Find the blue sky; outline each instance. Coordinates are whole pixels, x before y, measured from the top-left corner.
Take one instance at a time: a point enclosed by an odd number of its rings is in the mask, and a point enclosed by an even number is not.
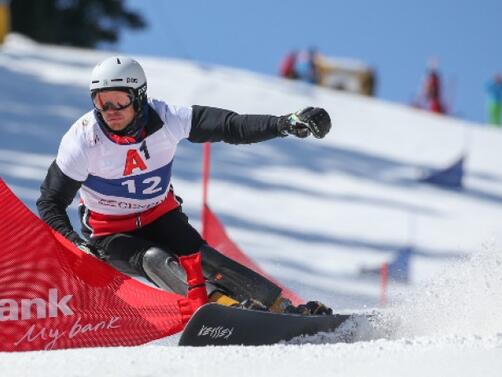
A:
[[[315,46],[325,55],[358,59],[372,65],[378,73],[377,97],[401,103],[409,103],[418,92],[429,57],[437,57],[444,84],[445,98],[456,116],[480,122],[485,121],[485,84],[497,72],[502,72],[502,0],[457,1],[433,0],[410,1],[386,0],[378,1],[348,0],[342,1],[300,0],[278,1],[268,0],[241,1],[229,0],[201,1],[127,0],[129,7],[141,11],[149,24],[149,28],[140,32],[124,31],[117,49],[125,53],[187,58],[202,62],[237,67],[268,74],[276,74],[281,57],[290,49],[301,49]]]

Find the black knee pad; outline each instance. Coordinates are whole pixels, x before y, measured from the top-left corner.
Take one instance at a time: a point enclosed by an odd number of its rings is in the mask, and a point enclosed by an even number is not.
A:
[[[186,280],[186,274],[183,268],[179,263],[177,257],[170,253],[158,247],[151,247],[143,253],[142,262],[142,267],[147,277],[154,283],[162,289],[183,295],[186,295],[188,288]]]
[[[271,306],[280,295],[282,289],[271,281],[254,271],[227,257],[205,243],[201,248],[203,272],[208,282],[220,288],[226,293],[238,301],[243,301],[251,298],[259,301],[266,306]]]

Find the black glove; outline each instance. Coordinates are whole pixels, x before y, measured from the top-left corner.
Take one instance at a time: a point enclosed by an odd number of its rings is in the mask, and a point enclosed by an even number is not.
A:
[[[305,304],[301,304],[297,306],[291,305],[287,307],[284,312],[286,313],[290,313],[304,315],[332,315],[333,313],[332,309],[318,301],[310,301]]]
[[[321,139],[330,131],[331,125],[330,115],[322,108],[308,107],[300,111],[279,117],[278,125],[280,133],[285,136],[291,134],[300,138],[304,138],[308,136],[312,133],[314,137]]]
[[[86,253],[94,256],[98,258],[102,259],[102,255],[100,250],[93,245],[81,239],[78,239],[73,242],[80,250]]]
[[[310,301],[305,304],[305,306],[311,315],[331,315],[333,314],[333,310],[319,301]]]

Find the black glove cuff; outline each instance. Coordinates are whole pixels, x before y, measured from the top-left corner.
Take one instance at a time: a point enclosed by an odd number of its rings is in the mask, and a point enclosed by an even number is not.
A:
[[[94,256],[100,259],[103,259],[103,253],[102,251],[92,244],[81,239],[80,240],[73,243],[82,251],[86,253]]]
[[[278,117],[277,126],[278,132],[280,137],[285,137],[289,135],[290,133],[291,124],[290,124],[288,119],[289,115],[286,115]]]
[[[73,231],[70,232],[64,235],[67,239],[76,244],[79,243],[85,243],[85,241],[81,238],[77,232]]]

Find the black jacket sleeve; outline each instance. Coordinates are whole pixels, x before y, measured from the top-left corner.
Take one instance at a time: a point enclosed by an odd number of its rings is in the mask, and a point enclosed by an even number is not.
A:
[[[227,143],[236,144],[245,144],[258,142],[268,140],[276,137],[283,136],[279,131],[278,122],[279,117],[268,115],[241,115],[231,111],[212,107],[200,106],[194,105],[192,108],[192,118],[191,129],[188,140],[198,143],[223,141]]]
[[[66,210],[73,200],[82,183],[72,179],[63,173],[54,161],[49,168],[48,172],[40,188],[41,194],[36,203],[40,218],[50,226],[64,236],[72,241],[76,241],[81,239],[79,235],[74,230],[67,215]]]

